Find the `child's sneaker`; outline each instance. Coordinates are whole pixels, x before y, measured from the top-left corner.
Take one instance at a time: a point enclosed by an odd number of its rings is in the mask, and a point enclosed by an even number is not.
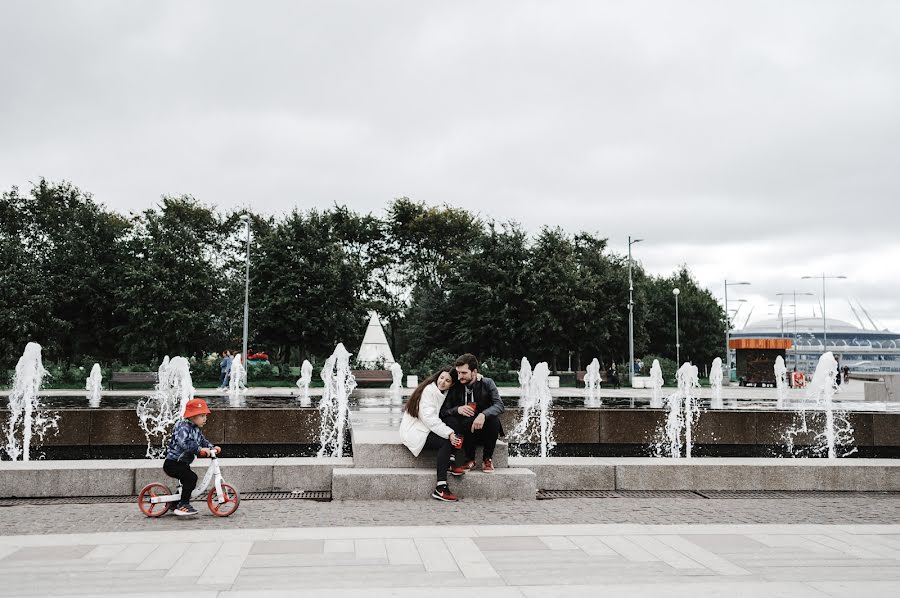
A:
[[[446,502],[454,502],[458,500],[458,497],[450,492],[449,488],[445,483],[436,487],[431,496],[435,499]]]
[[[488,458],[483,460],[483,464],[482,471],[485,473],[494,473],[494,467],[492,459]]]
[[[177,508],[173,513],[177,516],[192,516],[197,515],[198,511],[191,505],[189,504]]]

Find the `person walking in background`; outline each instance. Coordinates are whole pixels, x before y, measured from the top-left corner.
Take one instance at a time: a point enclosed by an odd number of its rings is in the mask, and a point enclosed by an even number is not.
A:
[[[232,360],[231,352],[227,349],[222,352],[222,359],[220,363],[220,388],[227,388],[230,375]]]

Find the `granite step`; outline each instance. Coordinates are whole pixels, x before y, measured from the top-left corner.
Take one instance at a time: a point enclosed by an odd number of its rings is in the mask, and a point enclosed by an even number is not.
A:
[[[353,429],[352,434],[353,466],[357,468],[409,468],[434,469],[437,451],[432,449],[424,449],[419,456],[413,456],[409,449],[400,442],[399,433],[395,430],[385,431],[359,430]],[[496,469],[508,468],[509,451],[506,442],[498,441],[493,457],[493,464]],[[480,468],[482,459],[483,447],[479,446],[476,450],[476,462]],[[457,450],[457,463],[461,463],[464,458],[463,451]]]
[[[436,481],[435,471],[431,469],[403,468],[360,468],[333,469],[332,486],[332,500],[429,500]],[[520,468],[504,468],[489,474],[476,470],[459,477],[450,476],[449,483],[451,490],[462,499],[525,500],[536,500],[536,476],[531,470]]]

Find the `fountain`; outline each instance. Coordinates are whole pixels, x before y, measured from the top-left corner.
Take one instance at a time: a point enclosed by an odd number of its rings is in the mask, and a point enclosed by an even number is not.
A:
[[[584,380],[587,393],[586,402],[586,406],[599,406],[601,401],[599,394],[601,386],[600,364],[597,358],[594,358],[588,366],[586,370]]]
[[[658,360],[654,359],[651,367],[649,379],[651,390],[652,388],[650,406],[652,408],[663,408],[662,387],[664,382],[660,365]]]
[[[716,357],[712,363],[709,376],[709,380],[711,391],[711,408],[716,409],[721,409],[724,407],[722,397],[723,372],[722,367],[722,358]]]
[[[301,375],[296,384],[304,392],[300,399],[302,406],[307,406],[310,404],[309,387],[312,380],[313,367],[309,360],[304,360],[301,366]]]
[[[102,381],[102,375],[100,365],[96,363],[92,367],[90,375],[86,380],[86,389],[88,392],[89,405],[93,408],[99,407],[101,401]]]
[[[527,402],[522,407],[521,417],[512,434],[519,442],[523,442],[537,435],[540,442],[540,457],[547,457],[556,444],[553,438],[553,431],[554,421],[552,409],[552,396],[548,385],[549,369],[547,362],[540,362],[535,367],[529,378],[527,385]],[[523,360],[523,365],[528,362]]]
[[[833,401],[836,388],[835,382],[838,369],[838,364],[831,352],[826,352],[820,357],[808,390],[807,398],[815,401],[816,408],[824,413],[824,424],[822,432],[816,432],[812,449],[814,454],[826,456],[831,459],[852,454],[857,451],[854,445],[854,430],[844,411],[835,411]],[[788,447],[793,451],[793,439],[799,433],[809,433],[805,402],[801,406],[802,426],[788,431],[786,435]]]
[[[776,383],[777,401],[777,409],[784,409],[787,392],[787,370],[782,355],[777,355],[774,366],[774,371]]]
[[[520,386],[519,406],[523,407],[529,403],[529,385],[532,375],[532,371],[529,360],[524,356],[521,361],[521,365],[518,374],[518,379]]]
[[[656,451],[658,455],[668,454],[671,458],[680,458],[682,445],[685,449],[685,457],[692,458],[692,429],[694,424],[699,416],[699,402],[696,391],[700,388],[698,368],[686,362],[679,369],[676,375],[678,386],[676,391],[666,398],[668,412],[664,429],[658,432],[657,438],[666,438],[656,443]],[[685,438],[682,444],[682,432]]]
[[[228,375],[228,396],[233,403],[238,400],[241,395],[247,388],[247,372],[241,359],[241,355],[239,352],[231,361],[231,368]]]
[[[350,369],[350,354],[340,342],[333,353],[326,361],[321,374],[324,386],[323,394],[318,406],[321,421],[319,458],[326,457],[343,457],[345,435],[349,414],[349,398],[351,393],[356,386],[356,382]]]
[[[146,458],[162,458],[165,454],[167,441],[172,428],[181,418],[186,404],[194,395],[189,363],[184,357],[175,357],[170,360],[166,355],[158,371],[158,380],[155,391],[151,396],[139,401],[136,409],[140,425],[144,432],[147,440]]]
[[[400,393],[403,388],[403,369],[396,361],[391,364],[391,399],[397,403],[401,403]]]
[[[30,341],[17,363],[9,397],[9,414],[5,452],[13,462],[21,456],[23,461],[30,461],[31,444],[34,437],[40,442],[53,430],[58,429],[58,415],[43,408],[38,394],[47,373],[42,364],[41,345]],[[18,443],[21,435],[21,444]]]

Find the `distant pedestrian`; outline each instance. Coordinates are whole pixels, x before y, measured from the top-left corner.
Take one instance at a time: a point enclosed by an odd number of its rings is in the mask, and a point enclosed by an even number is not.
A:
[[[230,350],[225,349],[222,354],[222,359],[220,363],[220,388],[227,388],[229,380],[232,361],[232,356]]]

